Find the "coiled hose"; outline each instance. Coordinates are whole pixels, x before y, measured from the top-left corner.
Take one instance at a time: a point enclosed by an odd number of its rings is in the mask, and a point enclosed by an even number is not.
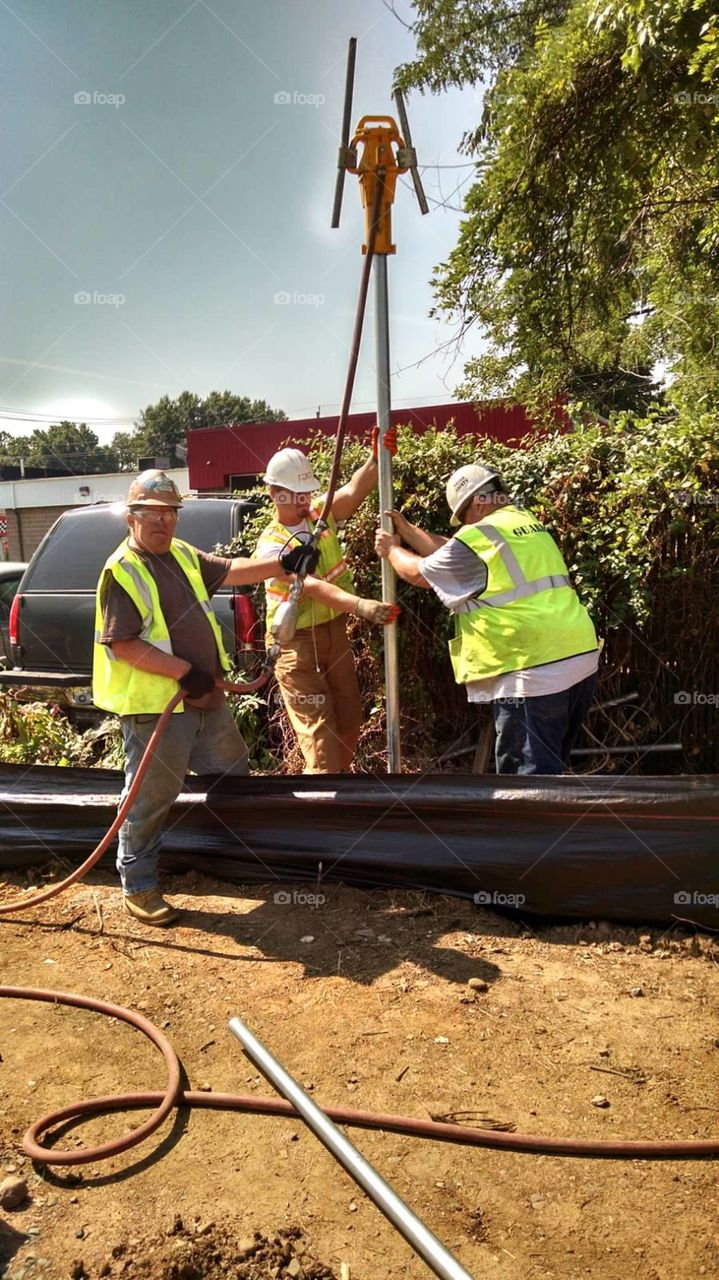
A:
[[[41,1001],[91,1010],[113,1017],[141,1030],[161,1052],[167,1068],[167,1082],[164,1091],[133,1093],[86,1099],[48,1114],[33,1123],[23,1137],[22,1149],[33,1161],[48,1165],[67,1166],[91,1163],[120,1154],[148,1138],[160,1126],[174,1107],[184,1106],[278,1116],[299,1120],[296,1110],[284,1100],[246,1095],[211,1093],[181,1089],[181,1067],[173,1046],[160,1030],[139,1013],[90,997],[44,989],[0,986],[0,998]],[[594,1141],[503,1132],[416,1119],[394,1114],[376,1113],[340,1107],[324,1107],[325,1114],[339,1124],[470,1146],[533,1154],[626,1159],[693,1159],[719,1156],[719,1140],[667,1141]],[[142,1125],[121,1137],[85,1150],[56,1150],[41,1145],[41,1136],[61,1124],[113,1111],[154,1108],[152,1115]]]
[[[115,1156],[140,1143],[156,1131],[174,1107],[185,1106],[300,1118],[285,1100],[248,1095],[216,1094],[181,1089],[181,1067],[172,1043],[150,1021],[138,1013],[96,998],[50,990],[0,985],[0,998],[41,1001],[92,1010],[125,1022],[143,1032],[160,1051],[167,1067],[167,1083],[163,1092],[133,1093],[86,1099],[44,1116],[29,1127],[22,1141],[23,1151],[34,1161],[50,1165],[80,1165]],[[641,1159],[693,1159],[719,1156],[719,1139],[680,1141],[594,1141],[501,1132],[380,1113],[325,1107],[326,1114],[337,1123],[466,1145],[529,1153],[600,1158]],[[83,1150],[54,1150],[40,1144],[40,1137],[60,1124],[109,1111],[155,1108],[150,1118],[130,1133],[96,1147]],[[102,856],[117,833],[131,806],[175,706],[184,697],[181,691],[172,698],[158,720],[130,788],[111,827],[89,857],[63,881],[30,898],[0,907],[0,916],[26,909],[51,899],[84,877]],[[253,682],[240,686],[218,681],[223,691],[239,693],[259,688],[268,678],[266,673]]]

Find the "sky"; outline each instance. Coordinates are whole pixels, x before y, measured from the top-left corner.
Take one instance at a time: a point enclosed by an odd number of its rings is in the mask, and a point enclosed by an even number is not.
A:
[[[392,0],[397,16],[378,0],[158,0],[0,0],[0,61],[5,89],[5,127],[0,168],[0,219],[4,284],[0,309],[0,428],[20,435],[65,417],[89,423],[104,442],[162,396],[223,389],[265,400],[294,418],[337,412],[343,389],[362,261],[363,218],[357,178],[347,175],[341,228],[330,230],[348,39],[359,38],[352,124],[363,114],[393,114],[390,94],[394,67],[413,57],[412,8],[405,0]],[[479,95],[468,90],[408,97],[408,115],[431,212],[422,218],[408,176],[399,181],[393,223],[397,254],[389,259],[392,401],[395,406],[448,402],[461,378],[464,357],[447,344],[455,328],[430,318],[432,272],[456,243],[462,198],[473,172],[457,149],[462,133],[477,124]],[[374,302],[371,293],[352,407],[366,412],[375,403]]]

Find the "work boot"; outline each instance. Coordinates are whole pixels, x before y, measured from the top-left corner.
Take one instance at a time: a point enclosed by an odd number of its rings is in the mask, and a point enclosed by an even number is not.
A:
[[[176,921],[179,917],[180,913],[165,901],[157,889],[151,889],[135,894],[124,894],[124,905],[128,913],[144,924],[155,926],[166,926]]]

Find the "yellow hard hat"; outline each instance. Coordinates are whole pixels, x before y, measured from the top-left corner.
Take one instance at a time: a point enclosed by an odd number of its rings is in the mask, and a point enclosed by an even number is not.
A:
[[[170,506],[179,509],[182,505],[181,495],[174,482],[163,470],[149,469],[140,474],[130,485],[128,492],[126,505],[130,507],[139,506]]]

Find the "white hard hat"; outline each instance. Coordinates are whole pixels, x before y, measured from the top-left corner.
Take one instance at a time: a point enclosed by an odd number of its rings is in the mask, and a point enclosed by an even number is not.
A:
[[[459,527],[461,523],[459,514],[471,498],[488,484],[499,477],[497,472],[477,464],[467,464],[456,470],[449,478],[446,488],[446,499],[451,512],[450,525],[454,527]]]
[[[263,478],[266,484],[285,489],[293,493],[307,493],[317,491],[320,486],[314,474],[309,459],[298,449],[289,447],[280,450],[273,455],[267,465],[267,470]]]

